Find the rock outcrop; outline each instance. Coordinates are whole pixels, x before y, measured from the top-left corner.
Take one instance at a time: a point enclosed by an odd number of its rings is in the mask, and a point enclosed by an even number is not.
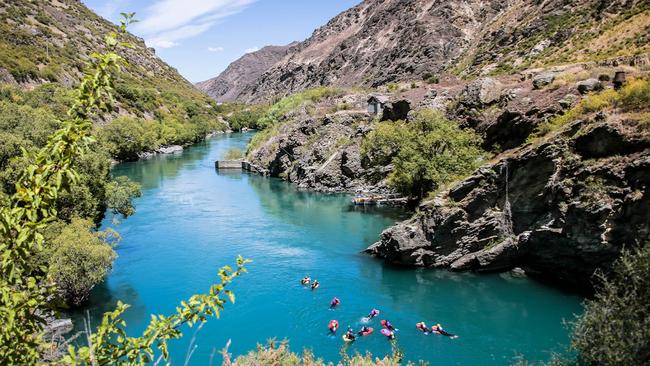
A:
[[[367,251],[390,262],[404,265],[478,271],[500,271],[521,267],[528,273],[569,285],[587,285],[596,268],[607,268],[623,248],[643,244],[650,234],[650,139],[624,122],[575,121],[552,140],[523,148],[481,168],[478,172],[419,208],[419,212],[411,219],[393,226],[382,233],[380,241],[370,246]]]
[[[295,184],[300,188],[326,192],[359,191],[388,192],[383,180],[390,170],[390,166],[379,170],[363,166],[360,149],[362,138],[372,130],[371,118],[363,111],[339,111],[319,117],[304,114],[290,122],[283,124],[275,135],[252,153],[251,162],[267,170],[271,176],[280,177]]]

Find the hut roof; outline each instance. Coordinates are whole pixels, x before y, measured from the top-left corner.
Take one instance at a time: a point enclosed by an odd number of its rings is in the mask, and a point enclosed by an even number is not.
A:
[[[379,102],[383,104],[387,103],[390,99],[389,96],[376,94],[377,95],[371,95],[369,99],[368,98],[368,103],[375,102],[375,101]]]

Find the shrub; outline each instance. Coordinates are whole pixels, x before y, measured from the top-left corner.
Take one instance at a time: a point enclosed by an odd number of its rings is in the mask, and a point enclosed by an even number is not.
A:
[[[224,358],[223,366],[273,365],[296,366],[322,366],[335,365],[332,363],[327,363],[320,359],[316,358],[312,352],[308,350],[303,351],[302,354],[291,352],[287,341],[277,342],[273,339],[268,341],[267,346],[258,345],[256,350],[232,360],[226,349],[221,352]],[[401,365],[403,356],[397,347],[395,343],[392,343],[393,351],[391,355],[382,358],[374,357],[368,353],[364,355],[356,354],[352,356],[348,356],[343,350],[341,353],[342,358],[335,366],[351,365],[349,366],[397,366]],[[421,361],[418,365],[425,366],[429,363]],[[407,362],[406,366],[413,366],[413,363]]]
[[[284,116],[290,112],[302,107],[318,101],[325,98],[340,94],[340,90],[333,88],[325,87],[321,87],[308,90],[285,97],[280,100],[271,106],[268,111],[258,122],[258,126],[264,129],[279,123]]]
[[[398,90],[399,89],[399,85],[396,83],[390,83],[386,85],[388,92],[394,92]]]
[[[618,107],[627,112],[637,112],[647,110],[650,102],[650,82],[646,79],[637,79],[629,82],[619,91],[608,89],[596,94],[591,94],[587,96],[579,103],[563,115],[556,117],[545,123],[539,125],[534,134],[531,135],[530,139],[543,136],[562,127],[568,123],[574,121],[587,114],[602,111],[614,107]]]
[[[439,76],[435,74],[429,73],[425,73],[423,76],[423,80],[428,83],[431,84],[438,84],[439,82]]]
[[[245,127],[250,128],[258,128],[258,121],[264,117],[268,111],[268,107],[263,105],[256,105],[254,106],[250,106],[233,112],[231,115],[226,118],[229,124],[231,129],[236,130],[240,130]]]
[[[650,292],[650,244],[634,252],[624,252],[615,265],[611,276],[606,276],[602,273],[597,274],[597,292],[594,299],[586,302],[585,313],[576,321],[572,339],[572,346],[578,353],[579,360],[586,365],[641,365],[650,363]]]
[[[460,129],[457,124],[444,118],[440,113],[432,110],[421,110],[416,113],[411,121],[383,122],[365,138],[362,144],[362,154],[373,165],[394,164],[394,168],[388,177],[388,182],[391,187],[404,195],[421,198],[428,192],[464,176],[477,168],[483,152],[480,148],[480,138],[474,131]]]
[[[648,110],[650,107],[650,80],[646,79],[638,79],[628,82],[620,91],[620,103],[622,108],[626,111],[633,111]]]

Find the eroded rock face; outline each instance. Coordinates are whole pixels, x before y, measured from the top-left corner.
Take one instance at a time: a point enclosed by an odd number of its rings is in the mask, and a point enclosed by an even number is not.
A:
[[[380,241],[370,246],[366,251],[390,262],[405,265],[479,271],[500,271],[520,267],[528,273],[572,285],[587,285],[594,270],[611,264],[624,246],[642,245],[650,232],[650,142],[607,122],[587,123],[579,121],[567,129],[564,135],[549,143],[523,149],[514,154],[480,170],[431,202],[422,205],[415,216],[384,231]],[[596,149],[590,141],[611,141]]]
[[[280,129],[280,133],[266,142],[262,146],[252,153],[251,162],[269,170],[270,175],[279,177],[296,184],[301,188],[327,192],[362,191],[387,192],[387,187],[383,181],[389,171],[366,167],[361,162],[361,139],[372,130],[371,119],[366,113],[351,111],[340,111],[320,117],[302,116],[297,120],[286,123]]]

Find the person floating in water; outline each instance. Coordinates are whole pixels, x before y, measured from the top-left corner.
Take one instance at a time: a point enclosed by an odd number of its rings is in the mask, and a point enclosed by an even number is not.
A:
[[[330,309],[332,309],[339,305],[341,303],[339,299],[336,297],[335,297],[331,300],[330,305]]]
[[[380,322],[383,327],[391,331],[396,331],[395,327],[391,324],[389,320],[381,320]]]
[[[314,279],[313,284],[312,282],[311,289],[313,290],[318,288],[319,287],[319,283],[318,280]]]
[[[420,322],[416,324],[416,328],[421,331],[426,335],[429,334],[429,331],[425,323],[424,322]]]
[[[302,286],[303,285],[307,285],[309,284],[311,280],[309,276],[305,276],[301,281]]]
[[[396,338],[394,332],[388,329],[385,328],[380,330],[381,334],[385,336],[390,340],[394,340]]]
[[[339,324],[337,320],[330,320],[328,327],[331,333],[336,333],[339,327]]]
[[[366,336],[372,333],[374,330],[373,328],[365,326],[362,326],[359,332],[358,333],[359,336]]]
[[[371,319],[379,315],[380,314],[379,310],[373,308],[369,314],[368,314],[367,318],[370,319]]]
[[[437,324],[431,327],[431,332],[433,333],[442,335],[447,336],[453,339],[458,338],[458,336],[450,333],[444,330],[440,324]]]
[[[344,340],[350,342],[354,341],[356,338],[356,336],[353,331],[351,327],[348,324],[348,328],[346,332],[343,337]]]

